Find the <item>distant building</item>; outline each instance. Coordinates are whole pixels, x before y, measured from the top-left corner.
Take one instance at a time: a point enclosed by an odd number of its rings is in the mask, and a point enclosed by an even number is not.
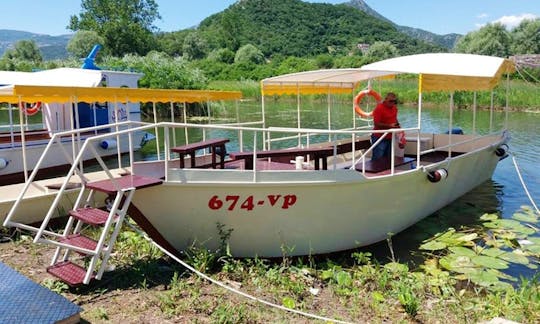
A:
[[[362,53],[363,54],[364,54],[369,50],[370,46],[369,44],[359,43],[358,45],[357,43],[357,47]]]

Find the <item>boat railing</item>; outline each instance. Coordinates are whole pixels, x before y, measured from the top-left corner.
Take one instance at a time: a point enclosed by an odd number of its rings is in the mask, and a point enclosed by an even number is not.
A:
[[[339,136],[351,138],[352,155],[350,168],[354,168],[359,162],[365,163],[367,155],[372,152],[373,148],[380,143],[381,139],[377,141],[364,151],[358,159],[355,158],[357,150],[354,143],[357,137],[375,132],[383,134],[382,138],[388,134],[404,131],[411,133],[415,131],[417,140],[417,161],[420,161],[421,154],[425,154],[433,150],[420,151],[420,130],[416,128],[393,129],[376,131],[370,130],[334,130],[283,128],[278,127],[266,128],[205,124],[161,122],[156,124],[140,122],[126,121],[115,125],[118,130],[89,137],[83,142],[80,149],[74,158],[60,145],[62,153],[71,165],[70,169],[63,182],[51,207],[44,220],[43,225],[48,222],[59,204],[60,198],[67,189],[70,180],[74,175],[79,177],[83,186],[88,180],[85,176],[82,162],[85,155],[88,151],[93,155],[109,179],[119,188],[111,171],[95,148],[95,142],[116,136],[128,135],[128,139],[132,139],[130,134],[163,128],[165,157],[162,167],[166,182],[169,177],[169,163],[171,159],[171,151],[170,134],[172,129],[179,128],[197,128],[209,130],[220,130],[237,131],[241,133],[253,132],[252,150],[255,159],[258,149],[258,139],[268,132],[274,132],[295,134],[328,135],[333,139],[330,144],[334,146],[334,169],[336,169],[337,145]],[[45,158],[54,144],[59,142],[63,136],[76,136],[77,132],[110,127],[112,125],[103,125],[84,129],[67,131],[54,134],[16,200],[5,221],[3,226],[13,225],[10,220],[32,184]],[[133,155],[133,146],[130,142],[130,160],[129,165],[135,174],[133,166],[135,161]],[[478,140],[474,138],[445,145],[449,147]],[[256,177],[256,162],[253,167],[254,177]],[[392,162],[390,172],[394,173],[395,167]],[[392,148],[392,156],[395,156],[394,148]],[[416,168],[420,168],[420,163],[416,163]],[[45,228],[38,229],[43,233]]]
[[[53,147],[57,144],[62,154],[66,160],[67,164],[80,167],[73,170],[65,180],[66,186],[74,172],[77,173],[81,179],[81,181],[86,181],[83,170],[82,158],[85,152],[85,147],[89,144],[86,144],[96,140],[95,136],[87,139],[82,145],[79,150],[75,150],[75,142],[72,142],[72,154],[68,153],[62,144],[62,138],[68,136],[75,136],[81,132],[90,132],[111,127],[116,125],[120,128],[126,126],[141,124],[149,124],[147,123],[129,121],[116,123],[72,130],[55,133],[51,138],[30,174],[25,173],[26,179],[25,184],[4,222],[4,226],[8,226],[7,225],[14,212],[19,205],[31,186],[40,187],[34,181],[44,162],[51,153]],[[109,133],[106,134],[96,136],[101,138],[108,138],[112,135]],[[145,126],[149,128],[154,126]]]
[[[311,133],[299,133],[294,135],[288,136],[283,136],[272,138],[271,133],[267,132],[265,144],[266,144],[266,148],[270,149],[272,144],[272,143],[276,143],[283,142],[291,140],[297,140],[299,146],[304,146],[309,147],[311,140],[311,136],[315,134]],[[371,129],[368,125],[363,127],[347,128],[335,129],[339,131],[343,131],[364,130]],[[332,137],[329,133],[328,137],[328,141],[332,141]],[[278,129],[275,127],[268,127],[269,130]],[[302,139],[305,139],[305,142],[302,142]]]
[[[455,142],[451,142],[452,138],[457,138],[456,134],[437,134],[440,135],[444,135],[448,136],[448,140],[449,144],[443,145],[437,145],[437,143],[433,143],[433,148],[421,151],[421,155],[432,153],[438,151],[443,151],[448,150],[448,156],[451,157],[452,155],[452,149],[453,149],[462,145],[467,144],[483,141],[486,137],[493,136],[500,136],[506,131],[502,130],[502,131],[491,132],[491,133],[484,135],[475,135],[469,138]]]
[[[2,226],[16,226],[31,231],[38,232],[37,239],[44,233],[54,235],[56,234],[46,230],[45,227],[53,216],[54,212],[58,206],[62,196],[67,189],[72,176],[77,175],[83,185],[89,181],[85,176],[82,167],[82,163],[86,153],[90,151],[101,167],[116,189],[120,190],[120,186],[98,152],[94,148],[94,142],[109,138],[112,136],[120,136],[123,134],[131,135],[135,131],[152,129],[156,125],[147,123],[130,121],[126,121],[113,124],[103,125],[74,130],[66,131],[54,134],[42,154],[20,193],[14,203]],[[60,143],[62,136],[75,136],[80,132],[85,132],[103,128],[109,128],[116,125],[117,131],[93,136],[86,139],[75,156],[72,158],[62,145],[59,145],[62,153],[71,167],[62,184],[58,190],[57,194],[39,229],[25,224],[10,222],[29,189],[31,185],[35,185],[34,180],[46,157],[55,143]],[[133,146],[131,142],[131,136],[129,136],[130,146],[130,156],[132,156]],[[135,127],[130,127],[137,124],[143,124],[143,126]],[[129,161],[133,164],[133,158]],[[120,129],[125,126],[129,128]]]

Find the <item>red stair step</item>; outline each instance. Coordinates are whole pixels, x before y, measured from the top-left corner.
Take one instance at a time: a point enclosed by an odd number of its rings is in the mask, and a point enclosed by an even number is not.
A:
[[[162,184],[163,180],[155,178],[139,176],[137,175],[125,175],[119,178],[115,178],[116,183],[122,188],[132,188],[139,189]],[[95,190],[103,192],[109,194],[115,194],[117,191],[116,187],[110,179],[103,180],[87,183],[86,188]]]
[[[89,207],[79,208],[75,210],[70,210],[69,215],[85,223],[92,225],[104,225],[109,217],[109,211],[104,211],[100,209]]]
[[[94,240],[90,238],[80,234],[71,234],[73,235],[69,235],[65,238],[58,240],[62,243],[90,250],[95,250],[97,246],[97,242]],[[78,251],[76,252],[82,255],[86,255],[87,254]]]
[[[47,268],[47,272],[63,281],[71,286],[76,286],[82,284],[86,274],[86,270],[78,265],[75,264],[69,261],[65,261],[56,264]],[[94,275],[90,278],[93,279]]]

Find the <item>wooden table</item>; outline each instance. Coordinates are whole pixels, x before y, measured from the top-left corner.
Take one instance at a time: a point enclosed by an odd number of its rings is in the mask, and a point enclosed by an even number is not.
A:
[[[335,155],[333,147],[325,147],[323,148],[297,148],[289,149],[263,150],[256,152],[256,158],[279,158],[286,157],[293,159],[298,156],[305,156],[310,155],[311,159],[314,160],[314,166],[315,170],[319,170],[322,163],[322,169],[327,171],[327,157]],[[229,157],[234,160],[244,159],[244,169],[253,169],[254,161],[254,152],[233,152],[229,153]]]
[[[179,154],[180,168],[185,168],[184,159],[185,155],[188,154],[190,155],[191,164],[191,168],[196,168],[195,158],[195,154],[197,150],[205,149],[209,148],[211,152],[212,156],[212,160],[211,167],[215,169],[217,165],[216,155],[220,155],[220,166],[223,170],[225,159],[226,151],[225,144],[230,140],[226,138],[217,138],[198,142],[175,147],[171,148],[171,151]]]

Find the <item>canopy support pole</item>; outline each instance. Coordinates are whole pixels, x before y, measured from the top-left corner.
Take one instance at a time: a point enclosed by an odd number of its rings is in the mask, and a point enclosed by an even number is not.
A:
[[[161,160],[160,155],[160,141],[158,127],[156,126],[154,127],[155,131],[156,140],[157,160],[159,161]],[[154,101],[152,102],[153,108],[154,124],[157,125],[157,111],[156,102]]]
[[[473,120],[472,131],[473,135],[476,135],[476,127],[477,109],[477,92],[475,91],[473,95]]]

